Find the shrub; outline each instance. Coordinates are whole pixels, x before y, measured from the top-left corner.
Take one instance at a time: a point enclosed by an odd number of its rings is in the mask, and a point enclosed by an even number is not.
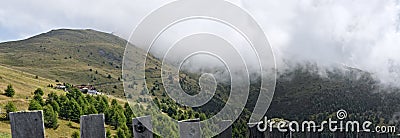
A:
[[[75,131],[71,134],[71,138],[79,138],[80,136],[79,132]]]
[[[9,102],[8,102],[5,107],[6,112],[7,114],[6,119],[9,119],[9,113],[11,112],[15,112],[17,109],[15,105],[13,104],[15,103]]]
[[[12,86],[11,84],[9,85],[8,85],[6,90],[5,91],[5,95],[9,97],[13,97],[15,95],[15,91]]]
[[[38,101],[34,100],[31,100],[29,104],[28,110],[42,110],[43,109],[41,105]]]
[[[53,110],[52,106],[48,105],[43,108],[44,116],[43,114],[44,118],[44,123],[45,127],[50,128],[56,128],[58,125],[58,120],[57,122],[58,114]]]
[[[37,94],[41,96],[45,95],[44,94],[43,90],[40,88],[39,88],[34,91],[35,96]]]

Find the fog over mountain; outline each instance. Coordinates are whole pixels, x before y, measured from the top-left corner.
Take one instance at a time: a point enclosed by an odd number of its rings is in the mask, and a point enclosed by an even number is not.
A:
[[[278,1],[268,0],[230,0],[235,4],[248,11],[256,20],[263,29],[273,49],[279,70],[283,70],[294,64],[308,62],[314,62],[321,67],[335,67],[348,66],[371,72],[385,84],[399,84],[400,74],[400,36],[399,31],[400,0],[321,0],[282,0]],[[23,39],[56,28],[92,28],[112,33],[127,39],[134,28],[147,14],[171,0],[136,0],[108,1],[104,0],[96,1],[61,0],[57,1],[48,1],[44,0],[32,1],[15,0],[4,2],[0,5],[0,41]],[[249,57],[249,61],[254,61],[254,53],[246,51],[248,45],[243,42],[228,28],[224,28],[209,22],[199,21],[192,24],[182,24],[169,32],[176,35],[167,35],[158,42],[159,48],[173,43],[177,40],[168,40],[172,38],[176,38],[186,30],[199,31],[205,29],[219,36],[224,36],[228,39],[235,40],[240,44],[237,48]],[[195,64],[208,66],[213,65],[207,60],[200,60]]]
[[[323,66],[337,66],[343,65],[357,68],[371,72],[380,78],[383,83],[398,84],[399,76],[400,51],[399,16],[400,5],[398,0],[372,0],[364,1],[360,0],[346,1],[347,0],[308,1],[300,0],[295,2],[287,0],[282,1],[250,1],[242,2],[243,7],[249,10],[260,22],[265,29],[275,53],[280,67],[284,66],[284,60],[291,62],[298,62],[311,61]]]

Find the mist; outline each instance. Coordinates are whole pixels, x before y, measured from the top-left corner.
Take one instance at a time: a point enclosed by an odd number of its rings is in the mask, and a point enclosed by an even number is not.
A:
[[[260,23],[267,35],[274,50],[278,66],[281,70],[287,66],[286,64],[313,62],[317,63],[321,67],[329,68],[336,67],[347,66],[356,68],[373,73],[382,83],[398,85],[400,64],[400,54],[399,13],[400,4],[398,0],[354,0],[350,1],[344,0],[326,0],[322,1],[314,0],[302,0],[294,1],[285,0],[281,1],[241,1],[242,7],[248,10]]]
[[[259,0],[255,1],[231,1],[246,10],[257,20],[259,24],[264,30],[272,47],[277,64],[277,69],[282,72],[298,64],[314,63],[322,70],[326,69],[341,68],[346,69],[347,67],[360,69],[372,73],[375,78],[384,84],[400,86],[399,82],[400,76],[400,39],[399,28],[400,6],[398,0],[369,0],[368,2],[361,0],[355,0],[351,1],[343,0],[327,0],[323,1],[313,0],[302,0],[264,1]],[[202,32],[208,32],[222,36],[226,39],[232,39],[241,40],[229,30],[203,21],[186,25],[182,25],[173,31],[166,37],[160,41],[159,47],[167,47],[173,44],[167,40],[175,42],[180,34],[188,30]],[[254,51],[243,51],[250,46],[243,41],[238,43],[243,47],[234,46],[245,58],[249,58],[248,67],[257,68],[254,55]],[[211,64],[214,67],[222,64],[213,64],[207,57],[200,61],[198,57],[195,61],[190,61],[192,69],[187,69],[192,71],[196,68],[209,68]],[[158,48],[152,52],[157,53]],[[200,45],[192,45],[197,47]]]
[[[249,12],[263,29],[274,52],[278,71],[283,71],[295,64],[302,64],[310,62],[315,63],[321,68],[328,68],[346,66],[356,68],[370,72],[382,83],[399,86],[400,72],[400,18],[400,0],[394,0],[300,0],[282,0],[278,1],[268,0],[229,0],[234,4]],[[131,1],[125,0],[113,2],[104,0],[83,2],[76,0],[69,1],[65,0],[53,1],[40,0],[34,1],[15,0],[4,2],[0,6],[0,42],[22,39],[57,28],[90,28],[115,34],[129,40],[130,34],[137,24],[152,11],[172,0],[135,0]],[[231,40],[237,45],[236,49],[245,57],[249,68],[257,64],[254,55],[254,51],[249,51],[247,43],[238,38],[235,33],[230,30],[214,24],[199,22],[191,24],[183,24],[158,42],[158,49],[165,50],[164,46],[168,46],[174,43],[176,39],[170,42],[169,39],[174,38],[183,39],[175,37],[190,29],[199,32],[212,32],[220,36],[225,36],[224,39]],[[186,66],[207,67],[221,66],[221,62],[196,57]],[[160,53],[156,46],[152,53]],[[163,54],[154,54],[160,56]]]

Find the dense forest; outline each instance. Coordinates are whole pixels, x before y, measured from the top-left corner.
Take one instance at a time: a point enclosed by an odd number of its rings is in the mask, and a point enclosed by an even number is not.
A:
[[[299,121],[308,120],[320,122],[336,116],[336,111],[343,109],[349,113],[347,119],[361,121],[371,121],[376,125],[389,124],[392,118],[394,113],[400,111],[400,96],[399,89],[394,86],[388,86],[379,82],[371,73],[356,69],[347,67],[324,69],[319,68],[314,64],[297,65],[297,66],[288,70],[279,72],[278,75],[274,97],[266,115],[269,118],[281,118],[287,120],[294,120]],[[239,118],[233,125],[233,133],[234,137],[240,137],[249,136],[247,123],[256,102],[260,84],[259,79],[255,79],[251,83],[249,98],[246,107]],[[205,113],[207,117],[211,117],[221,110],[229,94],[230,86],[227,82],[218,83],[216,93],[210,102],[200,107],[193,108],[194,112]],[[158,104],[161,103],[161,108],[166,109],[166,106],[174,106],[179,107],[178,103],[173,102],[170,98],[166,97],[163,87],[161,83],[154,83],[153,87],[149,84],[148,88]],[[182,89],[189,94],[196,94],[200,89],[197,82],[199,75],[195,73],[186,73],[180,75],[180,81]],[[172,117],[179,120],[185,119],[176,116],[176,114],[172,114],[169,110],[162,110]],[[167,101],[168,105],[162,104]]]

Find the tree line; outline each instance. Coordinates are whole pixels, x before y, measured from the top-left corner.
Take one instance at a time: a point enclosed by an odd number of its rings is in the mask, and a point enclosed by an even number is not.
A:
[[[74,122],[79,123],[80,119],[80,116],[85,115],[103,113],[105,116],[105,124],[112,126],[112,130],[113,129],[117,130],[117,134],[113,136],[115,138],[121,138],[132,137],[133,131],[131,123],[134,116],[132,111],[128,103],[123,104],[119,104],[116,99],[109,99],[108,97],[101,95],[85,95],[79,90],[75,88],[69,87],[67,93],[65,94],[58,95],[54,92],[48,94],[45,100],[43,99],[44,95],[44,91],[40,88],[36,89],[34,92],[33,98],[29,100],[28,110],[43,110],[44,118],[44,124],[46,128],[50,128],[57,129],[59,125],[58,123],[58,119],[68,120]],[[13,102],[8,102],[5,107],[4,107],[7,113],[6,118],[8,121],[10,112],[15,112],[17,109]],[[107,130],[106,137],[112,137],[112,136],[110,130]],[[78,132],[74,132],[71,137],[79,136]],[[6,91],[10,89],[15,92],[10,84]]]

